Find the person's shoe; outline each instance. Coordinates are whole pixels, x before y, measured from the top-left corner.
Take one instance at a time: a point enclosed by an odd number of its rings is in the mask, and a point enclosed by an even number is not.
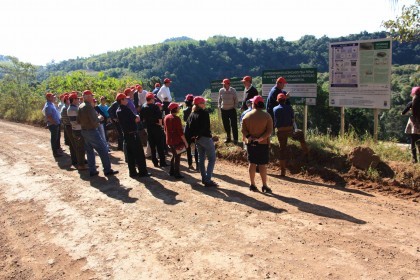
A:
[[[79,170],[86,170],[89,168],[84,164],[80,165],[78,165],[77,168]]]
[[[184,177],[184,176],[180,174],[176,174],[172,176],[176,179],[183,179]]]
[[[158,165],[161,167],[166,167],[169,165],[165,162],[162,162]]]
[[[175,175],[173,171],[174,170],[171,170],[167,173],[171,176],[174,176]]]
[[[412,161],[412,163],[418,163],[418,160],[415,158],[413,158]]]
[[[272,191],[269,187],[264,185],[263,187],[262,185],[262,192],[265,193],[272,193]]]
[[[258,188],[254,185],[251,184],[249,187],[249,190],[254,192],[258,192]]]
[[[106,176],[112,176],[119,173],[119,171],[113,170],[111,168],[111,170],[103,174]]]
[[[98,175],[100,173],[97,171],[93,171],[95,172],[90,172],[89,176],[90,174],[90,177],[94,177]]]
[[[134,178],[136,178],[140,175],[137,173],[131,173],[130,172],[129,177]]]
[[[140,177],[148,177],[152,176],[152,174],[148,172],[144,173],[141,173],[137,176]]]
[[[219,185],[217,183],[213,181],[208,181],[210,182],[204,182],[204,186],[207,187],[216,187]]]
[[[56,153],[52,155],[56,158],[61,157],[64,155],[60,153]]]
[[[225,143],[230,143],[231,142],[231,138],[230,140],[229,138],[225,140],[224,143],[227,144]]]

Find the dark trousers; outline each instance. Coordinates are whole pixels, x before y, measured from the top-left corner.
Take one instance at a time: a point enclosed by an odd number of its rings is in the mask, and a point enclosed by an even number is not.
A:
[[[72,135],[74,142],[74,147],[77,161],[78,165],[84,165],[85,163],[85,156],[84,139],[82,135],[80,130],[72,130]]]
[[[280,147],[280,152],[279,159],[282,160],[286,160],[287,158],[287,144],[288,138],[292,136],[293,132],[293,127],[291,126],[289,127],[282,127],[277,130],[277,135]]]
[[[170,164],[170,174],[173,175],[180,175],[180,162],[181,154],[177,154],[177,152],[176,147],[171,145],[170,147],[169,145],[172,155],[172,156]]]
[[[196,146],[194,145],[195,148],[193,152],[190,145],[189,145],[186,150],[187,150],[187,161],[189,166],[191,166],[193,162],[193,157],[192,153],[194,152],[194,160],[197,165],[198,163],[198,152]]]
[[[418,149],[420,154],[420,134],[412,134],[410,135],[411,145],[411,150],[413,161],[414,159],[417,163],[417,151]]]
[[[57,145],[58,149],[61,149],[61,143],[60,145],[61,137],[61,125],[62,124],[58,125],[58,132]]]
[[[55,155],[58,153],[59,145],[60,126],[61,125],[49,125],[48,127],[50,131],[51,135],[50,141],[51,145],[51,150],[52,148],[53,155]]]
[[[157,150],[161,164],[163,164],[165,161],[164,144],[165,146],[164,138],[164,134],[162,128],[159,126],[155,126],[153,127],[149,127],[147,128],[148,134],[148,140],[151,150],[152,161],[155,165],[159,162],[158,161],[156,157],[156,150]]]
[[[118,121],[113,121],[115,127],[117,132],[118,142],[118,150],[123,150],[123,140],[124,142],[123,132],[121,127]]]
[[[71,125],[65,125],[64,128],[64,135],[67,136],[69,142],[68,147],[69,145],[70,153],[71,157],[72,165],[77,165],[79,162],[77,160],[75,146],[75,142],[72,133],[72,129]]]
[[[130,133],[126,133],[124,136],[124,142],[127,152],[127,161],[130,175],[133,176],[137,174],[136,167],[137,166],[139,175],[143,175],[147,173],[145,157],[142,145],[139,136],[137,132]]]
[[[63,128],[64,138],[64,144],[68,146],[70,146],[70,141],[69,137],[68,132],[66,129],[66,125],[62,124]]]
[[[221,113],[223,125],[226,133],[227,135],[227,139],[231,139],[231,129],[232,131],[234,141],[238,141],[238,133],[237,114],[236,109],[225,110],[221,109]]]

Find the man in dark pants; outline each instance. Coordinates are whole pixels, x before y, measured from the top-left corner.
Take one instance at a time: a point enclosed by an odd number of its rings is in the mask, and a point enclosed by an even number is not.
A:
[[[152,161],[155,167],[163,167],[167,166],[165,159],[164,148],[164,138],[162,122],[162,114],[158,106],[154,104],[154,94],[149,92],[146,96],[146,104],[143,105],[140,111],[140,115],[141,119],[144,123],[148,133],[148,140],[151,150]],[[156,157],[156,150],[158,151],[160,163]]]
[[[127,158],[129,170],[129,176],[133,178],[138,176],[141,177],[147,177],[152,175],[147,171],[146,166],[145,156],[137,129],[137,125],[140,121],[140,117],[132,112],[127,106],[128,102],[127,97],[124,93],[119,93],[116,98],[116,100],[120,106],[119,107],[116,112],[117,116],[123,132],[125,145],[127,150]],[[136,169],[136,165],[138,169],[138,173]]]
[[[269,113],[272,118],[274,124],[274,115],[273,111],[274,107],[278,105],[277,98],[277,96],[281,93],[285,94],[286,97],[288,97],[288,93],[285,91],[283,89],[287,83],[286,79],[282,77],[279,77],[276,81],[276,85],[273,87],[269,93],[267,100],[266,109],[267,113]],[[289,104],[291,102],[287,101],[288,105]]]
[[[62,154],[59,150],[59,144],[60,122],[60,117],[58,112],[54,104],[55,96],[55,95],[51,93],[47,93],[46,95],[46,99],[47,101],[44,106],[43,110],[42,110],[46,118],[47,125],[50,131],[51,135],[51,140],[50,138],[52,152],[54,157],[60,157],[63,155]]]
[[[116,114],[117,108],[118,110],[119,105],[117,101],[114,101],[108,109],[108,113],[111,120],[115,127],[117,132],[118,142],[118,150],[123,151],[123,132],[122,130]]]
[[[231,131],[232,129],[233,139],[236,145],[238,141],[238,132],[237,115],[236,108],[238,104],[237,94],[235,88],[230,87],[230,79],[224,79],[222,83],[223,87],[219,90],[218,105],[221,111],[222,120],[224,128],[226,132],[227,136],[225,143],[231,142]]]

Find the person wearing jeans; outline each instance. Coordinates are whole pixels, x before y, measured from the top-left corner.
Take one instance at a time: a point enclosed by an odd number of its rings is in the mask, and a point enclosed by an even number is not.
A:
[[[86,89],[83,93],[84,101],[79,107],[77,118],[77,122],[80,124],[82,129],[81,132],[85,142],[85,146],[90,174],[91,177],[98,175],[100,173],[96,170],[96,166],[94,150],[96,150],[99,155],[101,159],[104,171],[105,176],[110,176],[118,173],[118,171],[112,170],[107,147],[105,143],[102,138],[98,129],[99,125],[99,120],[95,110],[92,105],[93,97],[92,92]]]
[[[202,183],[207,187],[213,187],[217,186],[217,183],[211,180],[212,178],[214,168],[216,159],[215,148],[210,129],[210,120],[209,113],[205,109],[205,99],[200,96],[196,96],[193,101],[194,105],[186,126],[185,131],[186,137],[188,142],[195,141],[198,152],[199,164],[202,179]],[[205,162],[206,156],[208,160],[207,168],[206,169]]]

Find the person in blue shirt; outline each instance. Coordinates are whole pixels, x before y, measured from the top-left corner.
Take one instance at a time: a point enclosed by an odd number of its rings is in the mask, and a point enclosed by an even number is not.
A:
[[[240,117],[240,124],[242,124],[242,120],[245,115],[249,112],[252,111],[252,103],[251,99],[249,99],[245,101],[245,103],[247,107],[248,108],[244,111],[242,113]]]
[[[47,126],[50,131],[51,135],[51,140],[50,138],[52,152],[54,157],[60,157],[63,155],[59,149],[60,147],[59,143],[60,123],[60,116],[54,103],[56,96],[51,93],[46,93],[46,99],[47,101],[44,106],[43,110],[42,110],[46,118]]]
[[[287,96],[281,92],[277,97],[278,105],[274,107],[273,112],[273,116],[274,126],[277,130],[277,135],[280,146],[280,156],[279,154],[281,173],[281,177],[286,175],[287,143],[288,138],[292,137],[293,133],[294,113],[292,106],[286,102]]]
[[[267,112],[270,114],[273,119],[273,124],[274,122],[274,118],[273,111],[274,107],[278,105],[277,98],[278,94],[283,93],[287,98],[287,92],[283,90],[283,89],[287,83],[286,79],[282,77],[279,77],[276,81],[276,85],[273,87],[269,93],[267,100],[266,107]],[[288,100],[287,103],[289,103]]]

